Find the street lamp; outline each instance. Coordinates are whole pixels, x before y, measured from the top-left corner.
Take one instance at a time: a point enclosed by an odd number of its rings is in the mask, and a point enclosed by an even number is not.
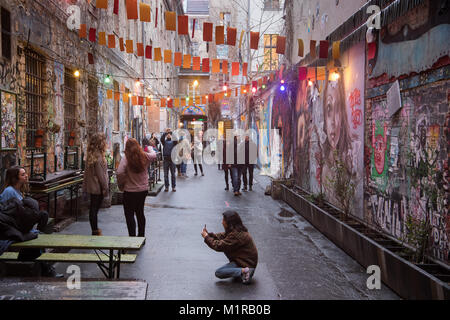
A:
[[[193,86],[196,87],[197,87],[199,83],[198,82],[196,79],[193,83]]]

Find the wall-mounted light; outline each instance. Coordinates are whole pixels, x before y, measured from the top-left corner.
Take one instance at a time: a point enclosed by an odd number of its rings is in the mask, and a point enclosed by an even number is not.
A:
[[[106,75],[105,79],[104,77],[104,82],[105,84],[109,84],[111,82],[110,75]]]
[[[79,77],[80,75],[79,69],[78,71],[77,69],[74,73],[75,78],[76,77]]]

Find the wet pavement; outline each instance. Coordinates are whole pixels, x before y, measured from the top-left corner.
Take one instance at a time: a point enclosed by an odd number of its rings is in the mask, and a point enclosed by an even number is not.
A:
[[[148,282],[147,299],[165,299],[174,300],[189,299],[224,300],[328,299],[400,299],[397,295],[383,284],[381,290],[369,290],[366,286],[368,275],[359,264],[337,247],[286,204],[263,194],[265,187],[270,184],[270,179],[255,172],[255,182],[253,191],[246,192],[240,197],[235,197],[231,191],[224,191],[223,171],[217,170],[217,166],[205,166],[205,176],[194,176],[192,165],[188,165],[188,178],[177,178],[177,191],[161,192],[155,197],[147,197],[145,207],[147,244],[139,251],[135,264],[126,264],[121,267],[121,279],[142,279]],[[258,249],[259,261],[252,284],[247,286],[231,279],[219,280],[213,274],[217,268],[228,262],[223,253],[215,252],[205,245],[200,233],[205,223],[209,232],[222,232],[222,212],[228,209],[236,210],[249,230]],[[99,226],[105,235],[128,235],[122,206],[118,205],[99,211]],[[61,232],[67,234],[90,234],[88,216],[84,215]],[[82,278],[100,278],[104,276],[97,266],[92,264],[80,264]],[[65,273],[68,264],[59,263],[54,265],[60,273]]]

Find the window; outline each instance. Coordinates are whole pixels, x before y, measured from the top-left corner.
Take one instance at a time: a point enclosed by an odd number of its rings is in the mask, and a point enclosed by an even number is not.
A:
[[[33,148],[35,145],[35,140],[36,130],[41,128],[43,119],[44,90],[45,62],[43,57],[37,53],[29,49],[25,50],[25,66],[26,70],[25,79],[26,85],[25,89],[26,97],[26,144],[27,148]]]
[[[120,117],[120,107],[119,102],[121,101],[116,101],[114,98],[114,130],[116,131],[120,131],[120,125],[119,127]],[[114,89],[114,96],[116,92],[119,92],[119,84],[117,81],[113,81]]]
[[[278,66],[278,55],[276,52],[276,39],[277,35],[271,34],[265,34],[264,37],[264,63],[263,70],[268,71],[273,70],[277,70]]]
[[[1,9],[1,40],[2,56],[7,59],[11,60],[11,29],[10,12],[4,8],[2,6]]]
[[[192,42],[192,55],[195,56],[199,56],[199,43],[197,42]]]
[[[231,13],[227,12],[221,12],[220,15],[221,22],[220,26],[221,25],[228,27],[230,26],[231,20]]]
[[[264,0],[264,10],[267,11],[277,11],[281,10],[280,3],[280,1],[278,0]]]
[[[69,137],[72,131],[74,132],[76,124],[76,79],[73,75],[73,71],[66,68],[65,67],[64,86],[64,139],[65,145],[69,145]]]

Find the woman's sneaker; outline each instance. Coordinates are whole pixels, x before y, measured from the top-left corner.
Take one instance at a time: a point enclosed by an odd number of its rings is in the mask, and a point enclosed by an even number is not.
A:
[[[248,284],[250,281],[250,269],[247,267],[245,267],[242,272],[241,277],[243,285],[244,284]]]

